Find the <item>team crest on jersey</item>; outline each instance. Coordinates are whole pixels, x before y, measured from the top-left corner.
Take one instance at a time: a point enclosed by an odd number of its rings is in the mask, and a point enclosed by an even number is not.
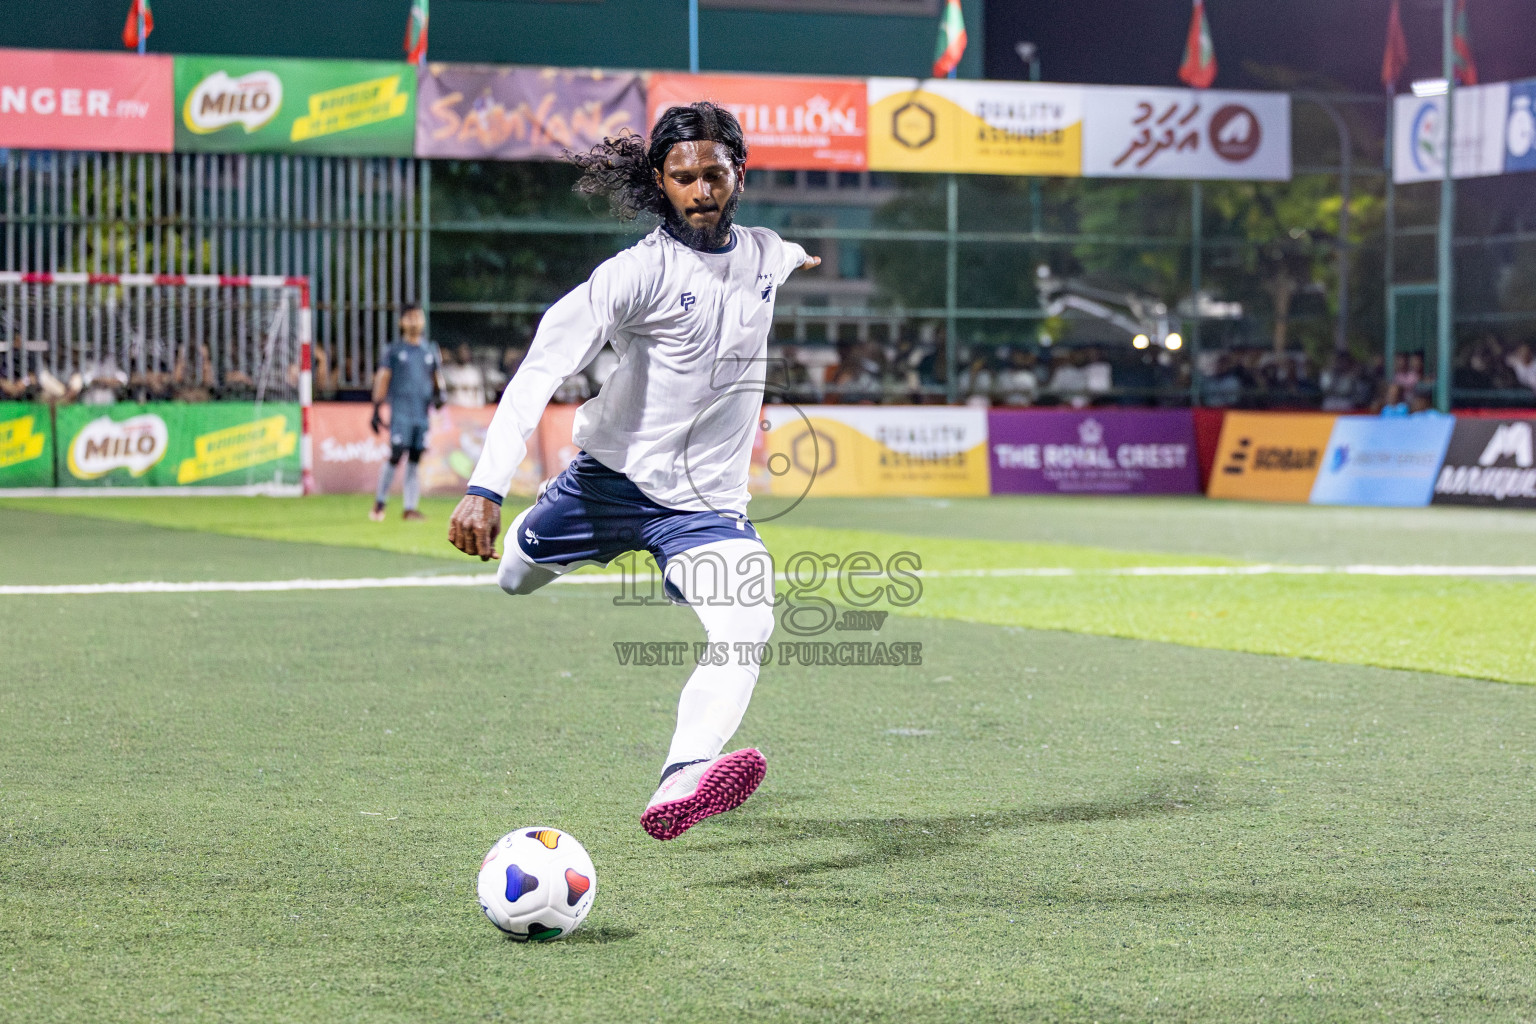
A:
[[[696,302],[696,296],[690,292],[684,292],[681,296],[681,305],[684,312],[689,312]]]

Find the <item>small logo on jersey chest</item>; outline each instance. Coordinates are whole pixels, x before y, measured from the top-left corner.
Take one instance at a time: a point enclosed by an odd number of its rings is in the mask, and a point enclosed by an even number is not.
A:
[[[772,291],[772,286],[771,284],[762,290],[761,295],[763,301],[768,301]]]
[[[690,311],[697,301],[696,296],[690,292],[684,292],[681,296],[681,306],[684,312]]]

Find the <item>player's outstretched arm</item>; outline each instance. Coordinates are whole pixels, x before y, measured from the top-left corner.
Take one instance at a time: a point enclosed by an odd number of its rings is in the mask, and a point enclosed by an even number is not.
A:
[[[483,562],[500,557],[495,548],[500,529],[500,506],[488,498],[470,494],[462,498],[452,514],[449,525],[449,542],[459,550],[468,555],[480,557]]]

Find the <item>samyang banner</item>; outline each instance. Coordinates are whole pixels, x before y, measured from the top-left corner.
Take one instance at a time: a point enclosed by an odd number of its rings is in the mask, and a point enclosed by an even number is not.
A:
[[[1094,177],[1139,177],[1173,179],[1289,180],[1292,174],[1289,94],[1155,88],[1089,86],[1084,88],[1083,137],[1083,175]]]
[[[1083,87],[1072,85],[956,80],[870,78],[868,84],[869,165],[872,170],[959,173],[1079,176],[1082,170]]]
[[[707,99],[729,109],[741,122],[753,168],[791,170],[863,170],[867,164],[867,96],[865,80],[771,76],[655,73],[649,78],[647,128],[669,107]]]
[[[50,487],[54,484],[54,464],[52,412],[49,406],[0,401],[0,489]]]
[[[421,157],[512,160],[559,160],[567,150],[579,152],[623,131],[645,135],[645,90],[640,73],[576,69],[430,63],[419,69],[414,152]]]
[[[57,480],[62,487],[292,487],[300,485],[299,431],[301,411],[296,403],[206,403],[202,404],[158,403],[99,406],[60,406],[56,412]]]
[[[753,490],[780,496],[935,496],[988,495],[987,410],[964,407],[920,406],[799,406],[787,404],[763,406],[767,434],[760,465],[753,468]]]
[[[1130,410],[1100,409],[1078,411],[1056,410],[992,410],[988,416],[991,493],[1130,494],[1199,493],[1199,477],[1193,418],[1189,410]]]
[[[1496,506],[1536,508],[1536,421],[1528,419],[1491,419],[1458,417],[1434,486],[1432,502],[1438,504]]]
[[[173,136],[172,58],[168,56],[0,49],[0,148],[154,152],[171,152]]]
[[[415,133],[416,67],[398,62],[383,62],[235,57],[175,57],[175,147],[177,151],[223,152],[284,152],[343,155],[412,156]]]

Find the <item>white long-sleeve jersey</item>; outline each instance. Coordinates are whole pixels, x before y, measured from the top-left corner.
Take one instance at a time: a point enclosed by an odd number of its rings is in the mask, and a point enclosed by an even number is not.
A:
[[[767,343],[778,286],[807,259],[804,249],[767,229],[733,226],[731,244],[718,251],[692,250],[659,227],[635,245],[599,265],[588,280],[547,309],[525,358],[501,399],[469,486],[502,497],[527,450],[527,442],[560,381],[584,368],[608,342],[621,360],[597,396],[579,408],[574,425],[574,441],[596,460],[627,477],[658,505],[682,511],[746,510],[751,446],[762,403]]]

